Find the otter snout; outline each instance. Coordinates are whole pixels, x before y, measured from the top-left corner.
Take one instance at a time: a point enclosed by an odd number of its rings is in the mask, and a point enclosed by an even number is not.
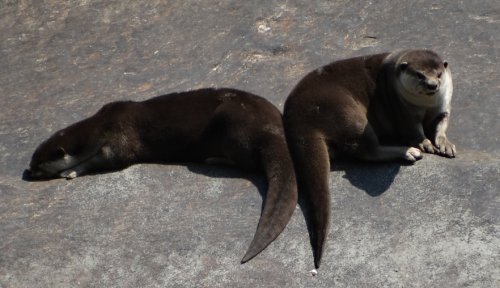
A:
[[[43,179],[50,178],[53,174],[54,173],[49,173],[46,171],[39,169],[35,169],[29,168],[27,170],[29,174],[30,178],[35,179]]]
[[[42,170],[34,169],[30,167],[30,168],[25,169],[24,173],[23,174],[23,179],[28,180],[42,180],[47,179],[52,177]]]
[[[426,83],[426,88],[430,90],[436,90],[438,88],[438,84],[434,82],[429,82],[431,83]]]
[[[29,166],[30,167],[25,170],[25,175],[31,179],[36,180],[41,180],[45,179],[56,178],[58,173],[58,169],[53,164],[56,162],[43,162],[41,163],[35,160],[32,160],[29,165]]]
[[[427,90],[434,93],[435,92],[438,90],[439,90],[439,82],[435,80],[431,79],[430,79],[426,81],[425,80],[424,86]]]

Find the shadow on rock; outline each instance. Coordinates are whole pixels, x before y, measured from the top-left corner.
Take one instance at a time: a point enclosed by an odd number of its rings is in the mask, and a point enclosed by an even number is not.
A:
[[[244,171],[238,168],[235,168],[223,165],[213,165],[194,163],[190,163],[185,165],[189,171],[206,176],[216,178],[236,178],[245,179],[249,181],[257,187],[258,191],[261,196],[263,200],[266,198],[268,186],[265,176],[264,172],[259,173],[254,171]],[[262,200],[261,209],[261,213],[264,206],[264,202]]]
[[[173,164],[180,165],[185,165],[191,172],[215,178],[239,178],[248,180],[257,187],[258,191],[262,198],[264,200],[266,196],[268,187],[264,172],[261,173],[253,171],[244,171],[240,169],[222,165],[212,165],[197,163],[157,163],[160,164],[169,165]],[[25,169],[20,178],[25,181],[32,182],[47,181],[61,179],[59,177],[43,178],[33,178],[29,170]],[[98,171],[89,173],[79,176],[80,177],[92,176],[92,175],[112,173],[124,169],[117,169],[113,170]],[[261,213],[265,202],[263,200],[261,207]]]
[[[51,177],[47,176],[37,177],[33,177],[29,169],[25,169],[22,174],[21,176],[21,180],[29,182],[36,182],[49,181],[56,180],[65,179],[69,181],[73,179],[71,178],[66,178],[58,176],[53,176]],[[119,171],[121,171],[131,166],[118,169],[110,169],[99,171],[95,171],[83,174],[84,175],[79,175],[78,178],[96,175],[101,174],[106,174],[113,173]]]
[[[387,191],[392,184],[403,163],[377,163],[355,162],[345,162],[341,161],[337,164],[333,164],[332,170],[336,171],[341,170],[345,171],[345,175],[343,177],[347,179],[354,186],[366,192],[369,196],[375,197],[380,195]]]
[[[403,163],[370,163],[352,160],[336,160],[329,170],[334,171],[345,171],[344,178],[348,179],[351,184],[361,189],[371,196],[376,197],[387,191],[392,184]],[[302,192],[299,185],[299,205],[304,217],[309,235],[315,261],[321,258],[321,252],[322,248],[318,247],[317,238],[319,234],[316,227],[317,220],[313,219],[315,214],[314,208],[310,200]],[[332,184],[335,188],[335,183]]]

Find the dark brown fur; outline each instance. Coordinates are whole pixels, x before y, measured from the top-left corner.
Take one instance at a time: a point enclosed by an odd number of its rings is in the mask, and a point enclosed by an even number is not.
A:
[[[315,268],[319,267],[327,233],[330,214],[330,201],[328,179],[330,168],[329,158],[335,155],[348,155],[366,160],[379,161],[403,159],[412,162],[421,158],[420,152],[413,147],[417,147],[426,152],[438,154],[449,157],[455,157],[455,148],[445,137],[446,123],[449,113],[449,99],[445,101],[437,93],[448,93],[445,87],[439,87],[441,76],[446,70],[447,66],[434,52],[425,50],[412,50],[391,54],[387,53],[353,58],[334,62],[310,73],[301,80],[293,90],[286,101],[284,111],[284,123],[288,142],[296,170],[299,192],[304,194],[311,211],[311,243],[313,247]],[[441,104],[424,106],[414,105],[405,100],[395,85],[402,73],[414,73],[416,78],[419,72],[424,76],[418,83],[430,98],[418,98],[425,104],[432,99],[443,100]],[[440,141],[436,134],[442,135],[447,140]],[[388,142],[399,146],[385,146]]]
[[[260,220],[253,240],[242,262],[248,261],[267,247],[282,231],[288,222],[295,208],[297,201],[297,191],[293,165],[288,151],[280,112],[269,102],[263,98],[242,91],[231,89],[203,89],[194,91],[164,95],[141,102],[124,101],[107,104],[93,116],[57,132],[36,149],[30,165],[31,174],[37,178],[74,177],[84,174],[108,170],[122,169],[135,163],[148,162],[218,162],[228,163],[246,170],[263,170],[267,176],[268,190]]]

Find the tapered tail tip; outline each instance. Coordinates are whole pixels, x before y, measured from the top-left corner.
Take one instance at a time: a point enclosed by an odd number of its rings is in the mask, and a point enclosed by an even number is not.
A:
[[[261,249],[258,251],[254,251],[254,249],[249,249],[244,256],[241,261],[241,264],[243,264],[249,261],[259,254],[263,249]],[[252,248],[252,247],[253,246],[249,247]]]
[[[319,269],[321,262],[321,258],[319,257],[316,258],[315,256],[316,259],[314,259],[314,265],[315,269]]]

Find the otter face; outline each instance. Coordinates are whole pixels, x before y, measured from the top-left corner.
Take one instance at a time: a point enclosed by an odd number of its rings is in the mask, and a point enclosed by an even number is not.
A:
[[[411,55],[408,57],[403,57],[402,61],[398,64],[397,71],[397,79],[399,91],[402,97],[411,103],[418,106],[431,107],[438,105],[440,102],[448,85],[449,72],[447,68],[448,63],[440,59],[437,55],[431,54],[423,54],[417,55]]]

